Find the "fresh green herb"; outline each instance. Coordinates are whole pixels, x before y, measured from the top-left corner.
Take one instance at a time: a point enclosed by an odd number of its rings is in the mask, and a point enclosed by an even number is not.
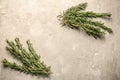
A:
[[[93,20],[93,18],[105,18],[110,19],[111,15],[110,13],[96,13],[92,11],[83,11],[86,9],[87,5],[87,3],[84,3],[80,4],[76,6],[74,6],[68,9],[62,14],[58,16],[60,18],[58,19],[62,21],[62,25],[65,26],[69,27],[73,29],[76,29],[77,30],[86,32],[87,34],[93,36],[95,38],[101,38],[105,35],[105,31],[110,32],[108,33],[112,33],[112,29],[107,27],[108,26],[103,25],[105,24],[103,23],[102,22]]]
[[[44,62],[39,60],[40,58],[40,56],[36,54],[36,52],[33,47],[32,44],[31,42],[30,44],[30,40],[26,41],[26,42],[28,46],[28,51],[23,47],[19,40],[19,38],[16,38],[15,41],[16,42],[10,41],[7,40],[7,45],[8,43],[9,47],[6,47],[6,50],[10,52],[12,56],[19,60],[20,62],[21,60],[22,65],[18,65],[18,64],[14,62],[10,62],[6,59],[2,60],[3,65],[6,67],[11,67],[9,68],[14,69],[28,74],[39,75],[49,76],[51,72],[50,70],[50,66],[48,66],[45,64],[44,63]]]

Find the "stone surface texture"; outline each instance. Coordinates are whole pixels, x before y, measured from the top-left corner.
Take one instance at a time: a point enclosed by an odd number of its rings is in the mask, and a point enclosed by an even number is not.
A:
[[[36,49],[37,53],[41,55],[41,58],[46,64],[51,66],[51,69],[53,73],[50,77],[46,78],[45,78],[41,76],[34,76],[25,74],[8,68],[4,68],[0,62],[0,80],[120,80],[120,0],[0,0],[0,61],[4,58],[6,58],[11,61],[17,61],[4,49],[7,45],[5,41],[6,39],[13,40],[14,40],[15,37],[19,37],[24,45],[26,46],[25,41],[29,38],[33,44],[34,48]],[[113,15],[111,20],[98,19],[105,23],[105,25],[106,25],[112,28],[114,33],[112,34],[108,34],[108,32],[105,36],[105,39],[93,39],[95,38],[89,36],[83,32],[79,32],[65,27],[61,27],[60,22],[59,20],[58,22],[57,16],[62,12],[70,7],[84,2],[88,2],[88,5],[87,10],[89,10],[97,12],[109,12]]]

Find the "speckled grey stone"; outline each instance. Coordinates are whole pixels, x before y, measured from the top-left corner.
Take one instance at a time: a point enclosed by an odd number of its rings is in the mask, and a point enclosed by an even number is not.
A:
[[[17,61],[11,57],[5,49],[6,44],[5,40],[7,39],[12,40],[16,37],[19,37],[26,47],[25,40],[30,39],[33,44],[34,48],[36,49],[37,53],[41,55],[41,59],[44,60],[47,65],[50,65],[53,73],[49,78],[44,78],[40,76],[34,76],[25,74],[8,68],[4,68],[0,62],[0,80],[120,80],[120,0],[0,0],[0,61],[4,58],[6,58],[12,61]],[[74,30],[63,27],[61,27],[60,23],[57,19],[57,15],[58,15],[64,10],[74,5],[81,3],[82,2],[88,2],[88,5],[87,10],[90,10],[98,12],[108,12],[112,13],[112,18],[111,20],[107,20],[99,19],[97,20],[100,20],[113,29],[114,34],[107,34],[105,35],[105,39],[102,40],[98,39],[97,40],[92,37],[89,36],[82,32],[78,32]]]

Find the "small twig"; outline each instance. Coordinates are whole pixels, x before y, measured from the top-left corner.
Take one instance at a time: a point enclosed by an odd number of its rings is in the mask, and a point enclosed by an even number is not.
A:
[[[30,40],[26,41],[26,42],[28,46],[28,51],[23,47],[19,40],[19,38],[17,38],[16,37],[15,42],[12,42],[11,40],[11,42],[7,40],[7,42],[9,46],[10,47],[6,47],[7,51],[11,53],[11,55],[20,61],[21,61],[22,65],[18,65],[18,64],[14,62],[10,62],[6,59],[3,59],[2,62],[5,67],[11,67],[9,68],[13,69],[29,74],[38,75],[42,75],[49,76],[51,72],[50,70],[50,66],[46,66],[43,61],[39,60],[40,58],[41,57],[37,54],[32,45],[32,43],[30,43]]]
[[[108,33],[112,33],[113,32],[111,28],[108,28],[108,27],[104,25],[105,24],[99,21],[94,21],[93,18],[105,18],[103,19],[107,18],[107,19],[111,17],[111,14],[109,13],[96,13],[92,11],[85,11],[87,12],[83,11],[86,9],[87,5],[87,3],[83,3],[81,4],[80,4],[76,6],[74,6],[70,8],[63,12],[65,13],[61,14],[58,16],[60,21],[61,21],[62,25],[65,26],[69,27],[73,29],[77,29],[77,30],[81,31],[81,30],[85,32],[89,35],[93,36],[95,38],[101,38],[105,35],[105,31],[110,32]]]

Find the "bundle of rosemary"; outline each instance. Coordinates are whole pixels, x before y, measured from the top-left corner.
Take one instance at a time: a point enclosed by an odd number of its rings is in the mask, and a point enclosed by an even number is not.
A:
[[[83,11],[86,9],[87,5],[87,3],[84,3],[80,4],[76,6],[74,6],[68,9],[62,14],[58,16],[60,18],[58,19],[62,21],[62,25],[65,26],[69,27],[73,29],[77,29],[77,30],[86,32],[87,34],[93,36],[95,38],[101,38],[105,35],[105,31],[110,32],[108,33],[112,33],[112,29],[107,27],[108,26],[103,25],[105,24],[103,23],[102,22],[93,20],[93,18],[108,18],[108,20],[111,16],[111,14],[107,13],[96,13],[92,11],[85,11],[87,12]]]
[[[36,52],[33,48],[32,43],[30,43],[30,40],[26,41],[26,42],[28,46],[28,51],[23,47],[19,40],[19,38],[17,38],[16,37],[15,42],[6,40],[8,41],[7,42],[9,46],[10,47],[6,47],[7,51],[9,51],[13,57],[14,57],[20,61],[21,61],[22,65],[18,65],[17,63],[13,62],[9,62],[8,60],[4,59],[3,58],[2,62],[5,67],[11,67],[9,68],[14,69],[28,74],[39,75],[49,76],[51,72],[50,70],[50,66],[48,66],[45,64],[44,63],[44,62],[39,60],[40,58],[40,56],[36,54]]]

